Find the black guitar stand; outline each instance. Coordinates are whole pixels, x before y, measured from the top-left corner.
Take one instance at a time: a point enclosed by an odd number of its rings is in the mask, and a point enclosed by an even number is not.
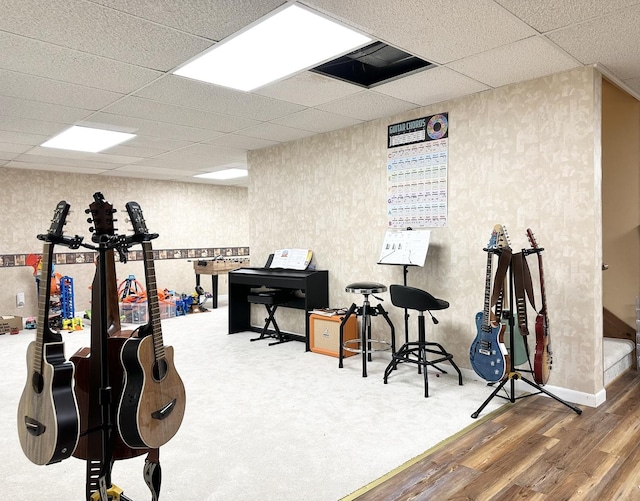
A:
[[[474,413],[470,414],[473,419],[477,418],[481,412],[495,396],[506,399],[513,403],[520,399],[537,395],[543,393],[571,409],[578,415],[582,413],[581,409],[561,399],[535,382],[523,377],[521,373],[516,370],[514,363],[514,357],[510,356],[510,361],[509,372],[500,382],[491,394]],[[515,391],[515,380],[520,380],[537,390],[537,392],[516,396]],[[509,349],[513,351],[514,343],[514,330],[515,324],[513,312],[513,308],[510,307],[507,324],[509,329],[510,342]],[[509,280],[509,287],[510,305],[514,305],[513,298],[513,287],[514,279],[511,264],[509,264],[508,272]],[[498,395],[498,392],[509,382],[510,384],[508,392],[508,396]],[[544,250],[539,248],[537,249],[523,249],[523,254],[528,254]]]
[[[100,339],[99,346],[91,346],[92,356],[98,355],[100,362],[100,383],[98,396],[101,413],[101,424],[98,430],[87,430],[100,432],[101,448],[101,459],[86,459],[86,501],[132,501],[129,497],[125,496],[120,488],[112,483],[111,474],[114,461],[113,457],[115,425],[112,421],[112,407],[115,403],[113,398],[118,398],[109,382],[108,337],[108,300],[106,292],[108,279],[106,262],[108,250],[117,250],[121,262],[127,262],[126,250],[134,244],[158,235],[115,235],[94,233],[92,240],[96,245],[82,244],[82,246],[98,252],[98,284],[102,291],[100,295]],[[152,501],[157,501],[159,497],[161,477],[158,449],[152,449],[147,456],[143,472],[143,478],[151,493]],[[97,192],[94,197],[97,203],[103,196]]]

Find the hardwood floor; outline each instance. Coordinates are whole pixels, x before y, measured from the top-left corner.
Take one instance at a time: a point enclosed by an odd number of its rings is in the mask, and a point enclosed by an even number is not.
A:
[[[640,500],[640,375],[635,371],[629,371],[607,386],[607,401],[598,408],[582,407],[581,415],[550,398],[538,395],[521,399],[488,416],[482,423],[468,432],[440,446],[401,471],[354,498],[358,501],[443,500],[606,500]]]

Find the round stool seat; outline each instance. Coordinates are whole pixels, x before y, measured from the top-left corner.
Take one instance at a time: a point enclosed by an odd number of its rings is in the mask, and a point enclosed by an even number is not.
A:
[[[345,291],[350,293],[365,294],[372,294],[386,292],[388,288],[384,285],[379,283],[373,282],[356,282],[346,286]]]

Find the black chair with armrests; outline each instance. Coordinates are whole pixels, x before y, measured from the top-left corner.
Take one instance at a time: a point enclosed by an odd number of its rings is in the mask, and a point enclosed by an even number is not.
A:
[[[419,312],[418,323],[418,340],[411,342],[407,341],[397,352],[392,355],[392,359],[385,371],[384,380],[385,385],[389,376],[401,363],[410,363],[418,365],[418,373],[424,372],[425,397],[428,397],[428,366],[432,366],[442,374],[448,373],[436,365],[443,362],[449,362],[458,374],[459,385],[463,385],[461,372],[453,360],[453,355],[445,350],[440,343],[426,341],[424,311],[428,312],[434,323],[438,323],[437,319],[432,315],[430,311],[442,310],[450,307],[448,302],[434,297],[426,291],[412,287],[401,285],[390,285],[390,291],[391,301],[394,306],[410,310],[415,310]],[[436,355],[436,357],[428,358],[428,355]]]

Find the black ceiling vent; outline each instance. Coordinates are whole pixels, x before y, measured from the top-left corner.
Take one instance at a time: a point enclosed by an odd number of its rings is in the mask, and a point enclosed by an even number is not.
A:
[[[406,74],[433,67],[432,63],[407,53],[401,50],[378,41],[314,68],[310,71],[336,78],[368,88],[399,77]]]

